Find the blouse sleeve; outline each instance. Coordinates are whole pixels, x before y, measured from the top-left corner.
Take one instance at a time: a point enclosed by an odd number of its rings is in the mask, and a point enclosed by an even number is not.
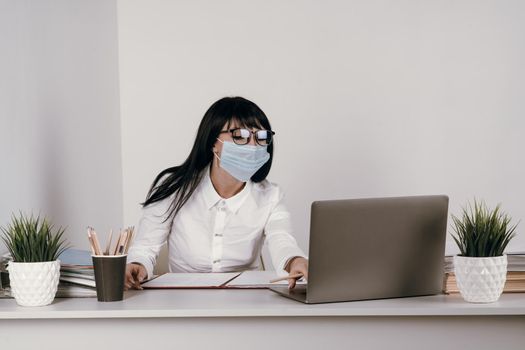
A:
[[[289,260],[294,257],[306,257],[303,251],[298,247],[296,239],[292,235],[292,227],[290,218],[290,214],[283,202],[284,195],[277,186],[277,201],[270,213],[269,218],[265,226],[264,231],[266,238],[273,265],[279,275],[286,275],[287,273],[284,269]]]
[[[167,220],[169,207],[171,201],[171,197],[151,204],[142,209],[142,215],[138,225],[137,232],[128,253],[127,263],[135,262],[142,264],[146,269],[149,277],[153,276],[153,270],[162,245],[165,243],[170,232],[171,220]]]

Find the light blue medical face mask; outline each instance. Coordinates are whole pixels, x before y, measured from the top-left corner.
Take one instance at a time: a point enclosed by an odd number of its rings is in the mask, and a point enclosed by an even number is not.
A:
[[[220,159],[214,151],[216,157],[220,160],[220,166],[239,181],[246,182],[270,159],[270,155],[267,150],[267,146],[243,145],[238,145],[232,142],[216,139],[223,143]]]

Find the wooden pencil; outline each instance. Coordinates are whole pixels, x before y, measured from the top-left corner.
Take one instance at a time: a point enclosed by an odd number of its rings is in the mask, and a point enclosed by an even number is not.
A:
[[[123,246],[125,238],[125,231],[123,230],[121,230],[117,244],[115,248],[114,255],[120,255],[123,250]]]
[[[120,242],[118,250],[118,254],[120,255],[124,254],[124,251],[127,239],[128,239],[128,232],[126,228],[122,233],[122,238]]]
[[[94,247],[94,243],[91,236],[90,230],[88,228],[87,232],[88,238],[89,241],[92,254],[92,255],[96,255],[95,249]]]
[[[118,251],[122,237],[122,230],[120,230],[118,236],[117,235],[117,239],[113,252],[112,256],[113,255],[117,255],[118,253]]]
[[[124,254],[127,254],[133,238],[134,234],[134,227],[130,227],[129,229],[128,227],[128,235],[124,250]]]
[[[99,241],[97,237],[97,234],[95,230],[93,228],[91,234],[91,235],[94,242],[95,249],[96,255],[102,255],[102,250]]]
[[[275,279],[270,280],[270,283],[273,283],[290,279],[297,279],[303,277],[303,275],[302,273],[298,273],[296,274],[290,275],[283,277]]]

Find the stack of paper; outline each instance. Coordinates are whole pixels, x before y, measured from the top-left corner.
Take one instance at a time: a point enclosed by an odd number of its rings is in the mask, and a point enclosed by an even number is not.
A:
[[[508,261],[506,281],[503,292],[504,293],[520,292],[519,293],[525,292],[525,253],[520,252],[518,253],[508,253],[507,256]],[[443,283],[443,292],[446,294],[455,293],[459,293],[459,290],[457,286],[456,278],[454,273],[453,258],[452,256],[445,256],[445,273]]]
[[[508,271],[525,271],[525,252],[521,252],[519,253],[511,253],[507,254],[508,264]]]
[[[95,281],[93,265],[90,251],[74,249],[70,248],[63,252],[59,257],[61,264],[61,270],[59,290],[56,296],[67,296],[68,290],[72,293],[74,292],[79,295],[83,293],[92,296],[95,291]]]
[[[71,283],[65,282],[60,282],[57,291],[56,298],[74,298],[91,297],[95,297],[97,296],[95,288],[90,288],[83,286]]]

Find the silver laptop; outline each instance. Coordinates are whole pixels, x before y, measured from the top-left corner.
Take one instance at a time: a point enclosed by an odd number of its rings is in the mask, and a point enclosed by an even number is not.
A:
[[[287,286],[270,288],[281,295],[306,303],[320,303],[431,295],[441,293],[444,269],[444,259],[449,197],[444,195],[426,196],[318,201],[312,203],[311,209],[308,284],[288,291]]]

